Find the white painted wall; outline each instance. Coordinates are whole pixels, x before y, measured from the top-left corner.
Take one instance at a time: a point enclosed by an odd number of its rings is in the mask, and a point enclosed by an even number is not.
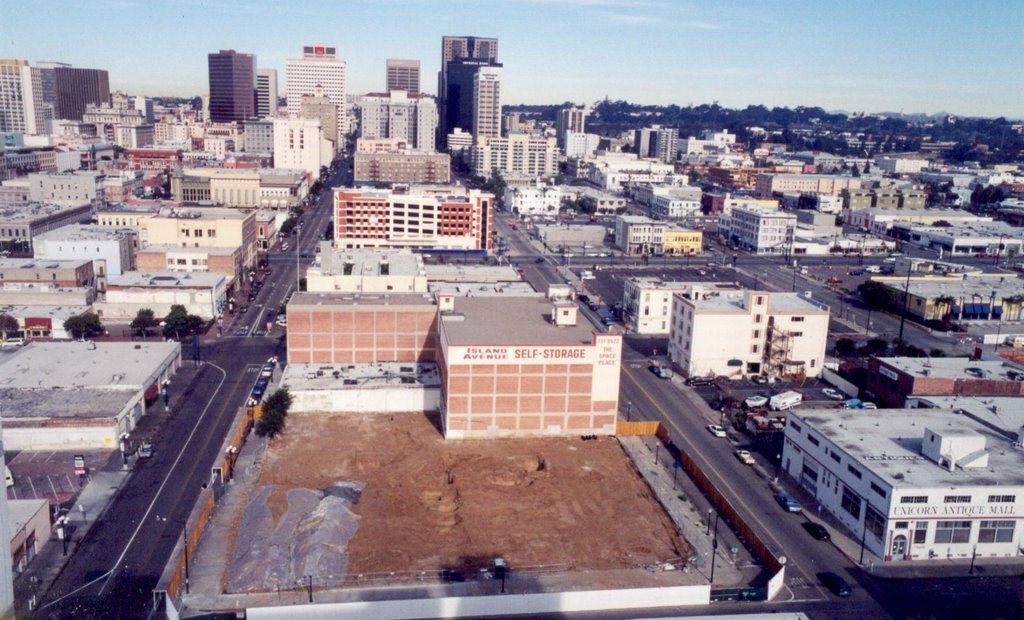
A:
[[[418,411],[440,411],[440,387],[409,387],[376,389],[361,387],[357,389],[322,390],[304,389],[285,385],[293,396],[292,411],[305,412],[350,412],[383,413]]]

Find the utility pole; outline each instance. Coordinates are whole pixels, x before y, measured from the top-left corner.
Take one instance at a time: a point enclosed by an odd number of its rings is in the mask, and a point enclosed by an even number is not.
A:
[[[898,337],[898,342],[903,343],[904,328],[907,308],[909,301],[909,288],[911,272],[911,267],[908,262],[907,268],[908,270],[905,285],[904,296],[901,314],[900,325]]]

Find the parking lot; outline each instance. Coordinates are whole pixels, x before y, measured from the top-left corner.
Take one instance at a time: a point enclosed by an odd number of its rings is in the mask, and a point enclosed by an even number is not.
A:
[[[88,483],[93,472],[107,462],[112,452],[106,450],[76,451],[10,451],[5,454],[6,463],[13,476],[14,485],[8,488],[8,499],[47,499],[51,505],[62,504],[74,498]],[[75,473],[75,455],[84,456],[86,474],[80,476]]]
[[[743,402],[749,397],[760,395],[767,398],[786,391],[794,391],[801,394],[803,398],[799,407],[813,406],[818,407],[835,407],[842,401],[830,397],[823,391],[832,387],[822,379],[807,379],[800,381],[792,381],[776,380],[774,385],[760,384],[748,379],[734,380],[719,378],[713,385],[693,385],[692,389],[714,409],[721,410],[723,402],[733,402],[735,407],[743,407]],[[766,410],[767,406],[757,407]]]

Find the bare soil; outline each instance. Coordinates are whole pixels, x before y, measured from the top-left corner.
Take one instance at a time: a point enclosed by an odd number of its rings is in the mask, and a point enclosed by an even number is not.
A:
[[[562,570],[602,570],[632,568],[688,558],[692,553],[614,438],[585,441],[578,438],[443,440],[433,419],[418,413],[397,414],[295,413],[289,415],[286,432],[270,444],[258,483],[322,489],[339,480],[358,480],[367,483],[359,502],[352,510],[361,517],[356,534],[348,544],[349,575],[450,569],[471,571],[492,565],[495,557],[504,557],[512,567],[521,569],[547,567]],[[275,518],[281,507],[274,506]]]

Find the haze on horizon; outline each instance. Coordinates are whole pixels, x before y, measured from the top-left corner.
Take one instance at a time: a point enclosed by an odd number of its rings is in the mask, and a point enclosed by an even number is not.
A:
[[[494,0],[485,4],[459,0],[298,0],[286,4],[260,0],[182,0],[157,4],[138,0],[96,0],[88,5],[47,0],[24,3],[4,0],[5,36],[0,44],[0,57],[37,61],[56,60],[109,71],[111,89],[149,96],[198,96],[207,92],[207,54],[224,48],[256,54],[258,66],[276,68],[283,86],[285,59],[299,56],[303,44],[320,42],[336,45],[348,66],[346,91],[357,94],[383,89],[385,58],[419,58],[423,90],[434,95],[443,34],[498,37],[500,62],[504,64],[503,100],[508,104],[590,103],[607,97],[642,104],[694,105],[716,101],[722,106],[813,106],[850,112],[946,112],[967,116],[1024,118],[1024,13],[994,2],[968,3],[940,0],[924,4],[907,0],[811,3],[782,0],[767,5],[739,0],[708,3],[662,0]]]

